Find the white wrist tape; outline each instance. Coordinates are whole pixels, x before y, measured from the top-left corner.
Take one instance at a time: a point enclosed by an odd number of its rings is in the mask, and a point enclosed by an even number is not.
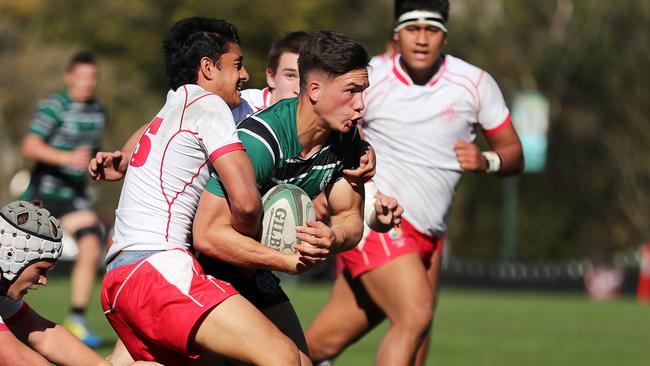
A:
[[[375,181],[369,181],[364,184],[365,193],[364,216],[365,221],[366,225],[371,226],[371,219],[375,213],[375,202],[376,200],[375,195],[378,190]]]
[[[496,152],[490,151],[484,151],[486,152],[482,152],[483,157],[485,158],[488,166],[487,165],[486,173],[495,173],[501,170],[501,160],[499,156]]]

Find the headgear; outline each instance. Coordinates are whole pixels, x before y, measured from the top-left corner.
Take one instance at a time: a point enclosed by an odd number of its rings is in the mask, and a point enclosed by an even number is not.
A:
[[[33,263],[40,261],[56,261],[62,253],[62,231],[58,220],[45,209],[25,201],[15,201],[0,209],[0,296],[6,296],[8,289],[19,276],[23,270]]]

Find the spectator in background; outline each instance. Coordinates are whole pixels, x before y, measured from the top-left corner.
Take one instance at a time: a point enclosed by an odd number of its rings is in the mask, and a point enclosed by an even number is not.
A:
[[[71,276],[71,311],[64,324],[69,329],[87,345],[91,347],[98,347],[101,343],[100,338],[88,329],[85,313],[91,297],[96,280],[97,264],[100,256],[102,232],[97,215],[90,209],[90,201],[86,191],[85,170],[91,158],[99,148],[100,139],[106,120],[104,105],[94,97],[98,76],[98,68],[94,55],[88,52],[80,52],[71,57],[64,76],[65,88],[40,102],[22,144],[22,152],[25,157],[35,161],[30,183],[22,198],[26,200],[39,199],[61,220],[62,228],[74,237],[78,244],[79,251]]]

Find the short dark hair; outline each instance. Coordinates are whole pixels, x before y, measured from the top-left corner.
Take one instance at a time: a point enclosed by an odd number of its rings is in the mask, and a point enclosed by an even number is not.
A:
[[[368,54],[364,47],[357,41],[349,37],[330,31],[311,31],[307,40],[301,50],[298,60],[300,79],[300,89],[301,93],[305,91],[307,84],[308,74],[313,71],[322,71],[333,77],[339,76],[354,70],[364,69],[368,66],[369,58]]]
[[[394,13],[394,17],[396,21],[404,13],[416,10],[426,10],[439,12],[445,21],[448,21],[449,9],[449,0],[395,0]]]
[[[169,86],[174,90],[185,84],[197,83],[197,72],[200,66],[200,60],[204,57],[209,57],[216,65],[224,53],[228,52],[229,43],[240,43],[236,28],[231,24],[223,20],[203,17],[192,17],[177,21],[164,38],[163,43],[164,58]]]
[[[277,70],[280,57],[287,52],[299,54],[302,47],[305,44],[308,37],[308,33],[301,31],[294,31],[296,32],[291,32],[276,40],[272,44],[268,55],[267,64],[267,68],[272,70],[274,74]]]
[[[96,65],[96,60],[95,56],[92,52],[88,51],[81,51],[72,55],[67,64],[66,68],[66,72],[70,72],[76,66],[80,64],[87,64]]]

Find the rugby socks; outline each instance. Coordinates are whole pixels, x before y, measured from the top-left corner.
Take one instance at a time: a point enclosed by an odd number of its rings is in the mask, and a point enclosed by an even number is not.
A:
[[[69,320],[77,322],[84,322],[85,320],[86,307],[73,307],[70,312],[69,319]]]

